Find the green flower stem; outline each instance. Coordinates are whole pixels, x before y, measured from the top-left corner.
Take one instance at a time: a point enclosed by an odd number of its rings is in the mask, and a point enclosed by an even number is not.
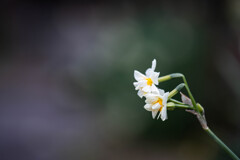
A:
[[[236,160],[240,160],[234,152],[224,144],[225,143],[220,140],[222,139],[220,139],[207,127],[208,128],[204,129],[219,145],[229,154],[230,157],[231,155],[232,159]]]
[[[183,79],[183,81],[185,84],[186,89],[192,102],[194,108],[199,112],[199,110],[196,105],[196,102],[191,92],[188,84],[186,79],[184,75],[180,73],[172,73],[174,74],[170,74],[171,78],[179,78],[179,77]]]
[[[175,107],[178,108],[189,109],[193,109],[193,107],[188,105],[176,104]]]
[[[200,113],[200,112],[196,104],[196,102],[191,92],[186,79],[184,75],[180,73],[172,73],[174,74],[167,75],[159,78],[158,81],[161,82],[167,81],[174,78],[182,78],[185,85],[187,91],[192,102],[195,109]]]
[[[167,108],[170,109],[180,108],[181,109],[193,109],[193,107],[185,104],[176,104],[172,102],[168,102],[170,103],[167,103]]]
[[[240,160],[234,152],[229,148],[208,128],[206,120],[204,115],[204,111],[203,107],[199,104],[197,104],[191,92],[186,79],[184,75],[180,73],[176,73],[168,75],[158,78],[159,82],[162,82],[170,80],[174,78],[182,78],[184,83],[183,85],[183,83],[179,85],[173,90],[170,92],[168,100],[172,102],[167,103],[167,108],[171,110],[176,108],[189,109],[185,111],[187,111],[197,116],[198,119],[203,128],[208,134],[210,136],[216,141],[218,145],[222,147],[234,160]],[[189,96],[192,102],[193,106],[190,106],[178,101],[174,99],[171,98],[178,93],[184,86],[185,86]]]
[[[158,82],[161,82],[159,83],[170,80],[171,79],[172,79],[171,75],[165,75],[167,76],[163,76],[158,78]]]
[[[192,109],[190,110],[186,110],[196,115],[203,128],[218,144],[219,145],[235,160],[240,160],[235,153],[222,142],[208,127],[206,121],[204,114],[203,108],[200,104],[196,104],[196,102],[191,92],[186,79],[184,75],[180,73],[176,73],[165,76],[161,77],[158,79],[160,83],[161,82],[167,81],[174,78],[182,78],[184,83],[183,85],[183,83],[179,85],[173,90],[170,92],[168,100],[172,102],[170,102],[167,104],[167,108],[170,109],[179,108],[188,109]],[[192,102],[193,106],[194,107],[184,104],[180,104],[182,103],[178,101],[173,99],[170,99],[179,92],[184,86],[185,86],[189,96]],[[202,107],[202,111],[201,109]]]
[[[171,99],[173,98],[170,99],[168,100],[177,104],[185,104],[175,99]]]

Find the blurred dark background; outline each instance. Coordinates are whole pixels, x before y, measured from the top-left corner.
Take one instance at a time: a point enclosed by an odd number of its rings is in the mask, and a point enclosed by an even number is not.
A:
[[[132,83],[134,82],[133,73],[134,69],[144,72],[150,66],[153,59],[157,59],[157,70],[163,75],[180,72],[186,75],[195,99],[205,107],[206,115],[210,128],[240,156],[240,38],[240,0],[215,0],[151,1],[117,1],[113,2],[83,1],[76,3],[66,1],[20,1],[2,0],[0,4],[0,74],[0,160],[7,160],[96,160],[120,160],[124,159],[153,160],[226,160],[230,158],[201,128],[196,118],[183,110],[168,111],[168,121],[155,120],[151,119],[151,113],[144,110],[144,100],[138,97]],[[170,91],[182,81],[174,80],[160,84],[161,88]]]

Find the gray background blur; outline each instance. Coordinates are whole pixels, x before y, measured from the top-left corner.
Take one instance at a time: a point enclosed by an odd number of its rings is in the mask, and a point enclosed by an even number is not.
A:
[[[163,75],[181,71],[186,76],[195,99],[205,107],[207,120],[213,131],[240,156],[240,147],[240,37],[240,1],[236,0],[197,0],[193,1],[187,0],[179,1],[175,0],[154,2],[144,1],[118,1],[107,3],[93,1],[74,3],[66,1],[51,2],[47,1],[1,1],[0,10],[0,53],[0,160],[7,160],[107,160],[120,160],[124,159],[151,160],[219,160],[230,159],[201,128],[196,118],[183,110],[168,111],[168,121],[155,120],[151,119],[151,113],[144,110],[144,100],[138,97],[132,83],[134,82],[133,73],[134,69],[144,72],[150,66],[153,59],[157,59],[157,70]],[[161,88],[169,91],[182,81],[174,80],[160,84]]]

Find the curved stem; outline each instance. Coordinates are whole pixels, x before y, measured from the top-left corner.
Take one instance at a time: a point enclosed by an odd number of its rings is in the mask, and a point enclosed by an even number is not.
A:
[[[226,151],[233,160],[240,160],[236,154],[227,146],[224,143],[221,139],[220,139],[208,128],[206,120],[204,115],[204,111],[203,113],[201,113],[191,92],[186,79],[184,75],[180,73],[176,73],[172,74],[162,77],[159,78],[159,82],[163,82],[169,80],[173,78],[177,78],[181,77],[182,78],[189,96],[192,102],[193,106],[194,107],[184,104],[180,104],[182,103],[174,99],[171,99],[171,97],[175,95],[179,90],[178,89],[174,89],[171,93],[171,95],[169,98],[170,102],[171,101],[167,107],[170,109],[173,108],[177,108],[192,109],[190,110],[185,110],[197,116],[198,119],[201,124],[203,129],[208,133],[208,135],[212,137],[218,144],[220,146]],[[183,87],[184,86],[180,87],[182,89]]]
[[[186,79],[184,75],[180,73],[172,73],[174,74],[170,74],[171,78],[177,78],[181,77],[182,78],[184,83],[185,83],[185,87],[188,93],[193,105],[196,110],[197,108],[198,113],[199,112],[197,106],[196,107],[196,102],[191,92],[188,84]]]
[[[188,105],[179,104],[175,104],[175,108],[189,109],[193,109],[193,107]]]
[[[172,79],[175,78],[182,78],[184,83],[185,83],[185,86],[191,100],[195,109],[198,111],[198,109],[196,105],[196,102],[191,92],[186,79],[184,75],[180,73],[175,73],[161,77],[158,78],[158,81],[161,82],[167,81]]]
[[[220,139],[207,127],[208,128],[204,129],[208,134],[209,135],[224,149],[229,155],[230,157],[231,155],[232,159],[236,160],[240,160],[234,152],[228,147],[224,144],[225,143],[220,140],[222,139]]]

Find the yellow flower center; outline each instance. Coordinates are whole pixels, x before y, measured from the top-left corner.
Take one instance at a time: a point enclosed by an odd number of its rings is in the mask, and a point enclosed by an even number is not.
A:
[[[161,107],[163,104],[162,103],[162,99],[160,98],[159,97],[156,103],[159,103]]]
[[[161,111],[163,107],[162,100],[161,98],[158,98],[157,102],[156,100],[154,104],[159,103],[159,104],[161,107],[160,106],[159,111]]]
[[[153,83],[152,79],[150,78],[145,79],[147,80],[147,85],[150,85],[150,87]]]

